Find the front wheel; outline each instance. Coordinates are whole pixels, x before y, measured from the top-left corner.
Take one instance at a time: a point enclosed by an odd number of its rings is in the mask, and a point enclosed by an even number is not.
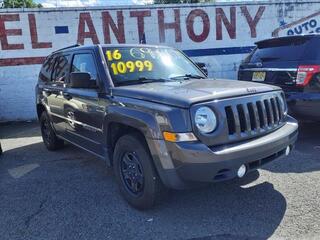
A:
[[[144,139],[138,134],[129,134],[123,136],[117,141],[114,152],[113,161],[115,176],[121,192],[124,197],[128,202],[132,206],[139,209],[146,209],[151,208],[160,197],[163,192],[163,185],[153,165],[152,159]]]
[[[53,151],[62,148],[64,145],[64,141],[58,138],[55,133],[53,129],[48,115],[47,112],[43,112],[41,115],[40,120],[41,133],[42,135],[43,141],[45,145],[48,150]]]

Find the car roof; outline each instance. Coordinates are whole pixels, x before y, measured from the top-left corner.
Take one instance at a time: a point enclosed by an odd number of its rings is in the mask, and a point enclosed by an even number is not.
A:
[[[276,39],[287,40],[285,39],[290,40],[296,40],[308,38],[310,39],[311,38],[320,38],[320,34],[307,34],[303,35],[293,35],[281,37],[278,37],[270,38],[255,42],[255,45],[257,45],[270,42],[274,41]]]
[[[113,48],[117,47],[121,48],[122,47],[144,47],[163,48],[172,48],[172,47],[161,45],[155,45],[137,44],[99,44],[87,45],[83,45],[75,44],[77,45],[73,45],[60,49],[59,49],[53,52],[52,54],[73,51],[71,52],[82,50],[89,50],[94,49],[99,46],[104,47],[109,47]]]
[[[162,45],[155,45],[139,44],[101,44],[101,47],[148,47],[163,48],[173,48],[168,46]]]

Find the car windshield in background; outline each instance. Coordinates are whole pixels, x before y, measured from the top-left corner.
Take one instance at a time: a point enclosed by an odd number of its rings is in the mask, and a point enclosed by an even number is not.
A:
[[[285,38],[283,39],[274,39],[258,43],[257,47],[252,54],[248,56],[248,58],[243,62],[250,63],[262,62],[281,61],[295,61],[300,60],[303,56],[305,52],[306,45],[308,44],[308,39],[293,39]]]
[[[169,48],[145,47],[103,47],[104,54],[109,70],[115,85],[126,85],[144,83],[162,81],[186,80],[192,78],[205,78],[205,76],[190,60],[177,50]]]

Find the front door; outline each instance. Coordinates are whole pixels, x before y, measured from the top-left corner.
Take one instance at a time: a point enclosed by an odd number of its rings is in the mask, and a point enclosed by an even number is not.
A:
[[[71,141],[80,146],[101,156],[104,156],[103,140],[103,121],[105,113],[105,106],[104,101],[99,98],[98,73],[93,52],[84,51],[76,54],[74,54],[71,65],[71,72],[86,72],[90,74],[91,78],[90,88],[83,89],[79,88],[71,88],[67,86],[64,90],[63,95],[64,99],[64,114],[66,117],[66,133]]]

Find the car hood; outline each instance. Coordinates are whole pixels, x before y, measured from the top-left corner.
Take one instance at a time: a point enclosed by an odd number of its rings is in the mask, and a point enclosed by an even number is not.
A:
[[[190,107],[192,104],[212,100],[233,97],[280,90],[280,87],[252,82],[248,82],[233,80],[200,79],[193,79],[191,80],[161,82],[157,82],[124,86],[116,87],[112,89],[112,94],[115,96],[121,96],[155,102],[163,104],[186,108]]]

